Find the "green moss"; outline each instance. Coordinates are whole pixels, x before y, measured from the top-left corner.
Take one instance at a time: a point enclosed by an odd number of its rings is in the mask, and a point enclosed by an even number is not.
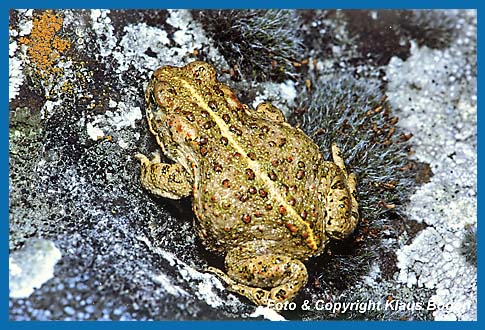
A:
[[[298,34],[299,18],[294,10],[217,10],[195,11],[191,11],[195,19],[200,21],[230,65],[237,68],[236,72],[240,78],[262,81],[270,79],[279,81],[295,75],[295,69],[291,63],[300,59],[302,55],[302,44]]]

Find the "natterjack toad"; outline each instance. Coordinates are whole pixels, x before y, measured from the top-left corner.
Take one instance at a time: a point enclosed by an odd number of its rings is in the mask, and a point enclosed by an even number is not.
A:
[[[281,111],[269,103],[262,103],[254,110],[240,103],[229,87],[217,81],[215,68],[206,63],[197,61],[182,67],[165,66],[156,70],[146,90],[147,116],[149,126],[164,154],[175,162],[171,164],[162,163],[158,155],[151,160],[141,154],[136,155],[141,162],[141,182],[146,189],[159,196],[175,199],[193,195],[193,210],[197,218],[196,228],[201,240],[208,249],[225,256],[225,272],[215,268],[208,268],[225,282],[230,290],[248,298],[257,305],[267,305],[269,301],[283,302],[290,301],[307,282],[307,271],[302,261],[321,253],[330,238],[342,239],[353,231],[358,221],[358,205],[356,199],[356,179],[354,174],[348,174],[337,146],[332,144],[332,161],[324,161],[317,145],[299,129],[289,125]]]

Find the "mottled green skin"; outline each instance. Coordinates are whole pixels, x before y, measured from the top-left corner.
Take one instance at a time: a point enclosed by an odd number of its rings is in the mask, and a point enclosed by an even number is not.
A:
[[[357,204],[355,197],[355,176],[347,173],[338,149],[334,144],[332,151],[334,162],[324,161],[317,145],[300,130],[289,125],[281,111],[268,103],[261,103],[255,111],[240,103],[232,91],[225,85],[217,81],[215,68],[203,62],[194,62],[180,68],[168,66],[157,69],[147,88],[146,95],[148,124],[162,150],[175,164],[162,164],[158,156],[151,160],[140,154],[136,156],[142,161],[142,183],[150,191],[163,197],[176,198],[193,195],[193,209],[198,220],[196,228],[204,244],[211,250],[224,255],[227,273],[210,268],[228,284],[230,289],[244,295],[257,304],[266,305],[270,299],[285,301],[292,299],[307,281],[306,267],[299,261],[322,252],[329,238],[343,238],[353,231],[358,221]]]

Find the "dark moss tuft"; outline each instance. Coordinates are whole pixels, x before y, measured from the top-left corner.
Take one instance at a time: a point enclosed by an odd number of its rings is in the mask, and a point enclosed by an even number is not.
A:
[[[397,56],[404,60],[410,55],[410,45],[408,40],[401,38],[401,32],[400,25],[401,21],[406,19],[401,11],[387,10],[375,11],[349,10],[343,12],[350,38],[357,44],[362,57],[367,59],[377,65],[387,65],[392,56]]]
[[[477,264],[477,242],[476,227],[472,225],[471,225],[466,228],[464,239],[462,240],[461,251],[462,254],[469,263],[476,266]]]
[[[348,74],[340,74],[326,77],[317,81],[312,94],[301,93],[298,101],[300,113],[294,115],[292,119],[294,124],[298,125],[319,144],[328,159],[330,155],[329,148],[332,142],[336,142],[341,148],[345,159],[349,165],[351,170],[357,174],[359,182],[359,193],[362,216],[373,219],[389,211],[398,211],[401,204],[406,201],[415,184],[411,170],[412,166],[408,158],[409,145],[403,134],[395,124],[399,120],[392,113],[378,82],[366,79],[359,80]]]
[[[457,18],[447,10],[391,10],[369,11],[353,10],[343,12],[349,33],[349,37],[355,40],[363,57],[367,57],[378,65],[386,65],[392,56],[397,56],[404,60],[410,55],[410,40],[415,40],[419,45],[437,49],[442,49],[447,47],[455,37]]]
[[[309,266],[310,281],[317,281],[326,292],[337,295],[354,290],[355,283],[360,283],[362,277],[367,275],[374,264],[379,270],[382,277],[392,278],[395,268],[395,256],[392,251],[397,248],[397,239],[404,229],[403,223],[404,219],[403,205],[408,201],[417,184],[415,179],[416,173],[413,169],[414,164],[409,160],[410,145],[407,137],[396,125],[398,118],[394,116],[383,92],[379,81],[370,79],[358,79],[347,73],[340,73],[327,76],[317,80],[313,85],[312,93],[301,93],[297,101],[298,106],[290,121],[308,134],[319,145],[326,158],[330,159],[330,144],[335,141],[341,149],[349,171],[356,173],[358,181],[357,189],[359,202],[360,222],[357,231],[345,241],[336,243],[332,242],[329,246],[331,254],[314,259],[314,264]],[[318,289],[310,289],[317,297],[323,294]]]
[[[295,75],[295,71],[292,62],[300,59],[303,50],[302,43],[298,34],[299,18],[295,11],[285,10],[218,10],[197,11],[193,10],[192,14],[200,22],[213,40],[220,51],[225,57],[231,66],[237,67],[236,73],[243,79],[254,79],[261,81],[270,79],[279,81]]]
[[[402,15],[407,19],[402,19],[402,28],[409,36],[417,42],[419,46],[425,46],[436,49],[442,49],[448,47],[451,42],[454,38],[456,34],[456,17],[450,15],[450,10],[414,10],[412,11],[401,11]]]

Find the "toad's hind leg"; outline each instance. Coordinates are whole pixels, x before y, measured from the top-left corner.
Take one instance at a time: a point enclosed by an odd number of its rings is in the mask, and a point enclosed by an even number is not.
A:
[[[270,306],[275,303],[290,301],[294,298],[302,287],[306,284],[308,276],[307,271],[304,265],[301,261],[286,256],[276,255],[268,255],[251,257],[242,259],[231,251],[226,257],[226,264],[227,274],[217,268],[209,267],[208,271],[215,274],[228,285],[228,289],[241,295],[247,298],[257,305],[266,306]]]
[[[357,183],[355,173],[348,174],[340,150],[334,142],[331,147],[333,161],[336,166],[330,185],[330,191],[328,194],[329,201],[327,201],[328,209],[327,215],[328,217],[326,228],[327,233],[334,238],[341,239],[349,235],[356,228],[359,218],[358,209],[358,205],[356,197],[356,187]]]
[[[179,199],[183,197],[189,196],[192,191],[192,187],[186,171],[180,164],[168,164],[160,162],[160,156],[157,152],[150,161],[144,154],[138,154],[134,157],[141,161],[141,182],[144,187],[152,193],[162,197],[174,199]]]

